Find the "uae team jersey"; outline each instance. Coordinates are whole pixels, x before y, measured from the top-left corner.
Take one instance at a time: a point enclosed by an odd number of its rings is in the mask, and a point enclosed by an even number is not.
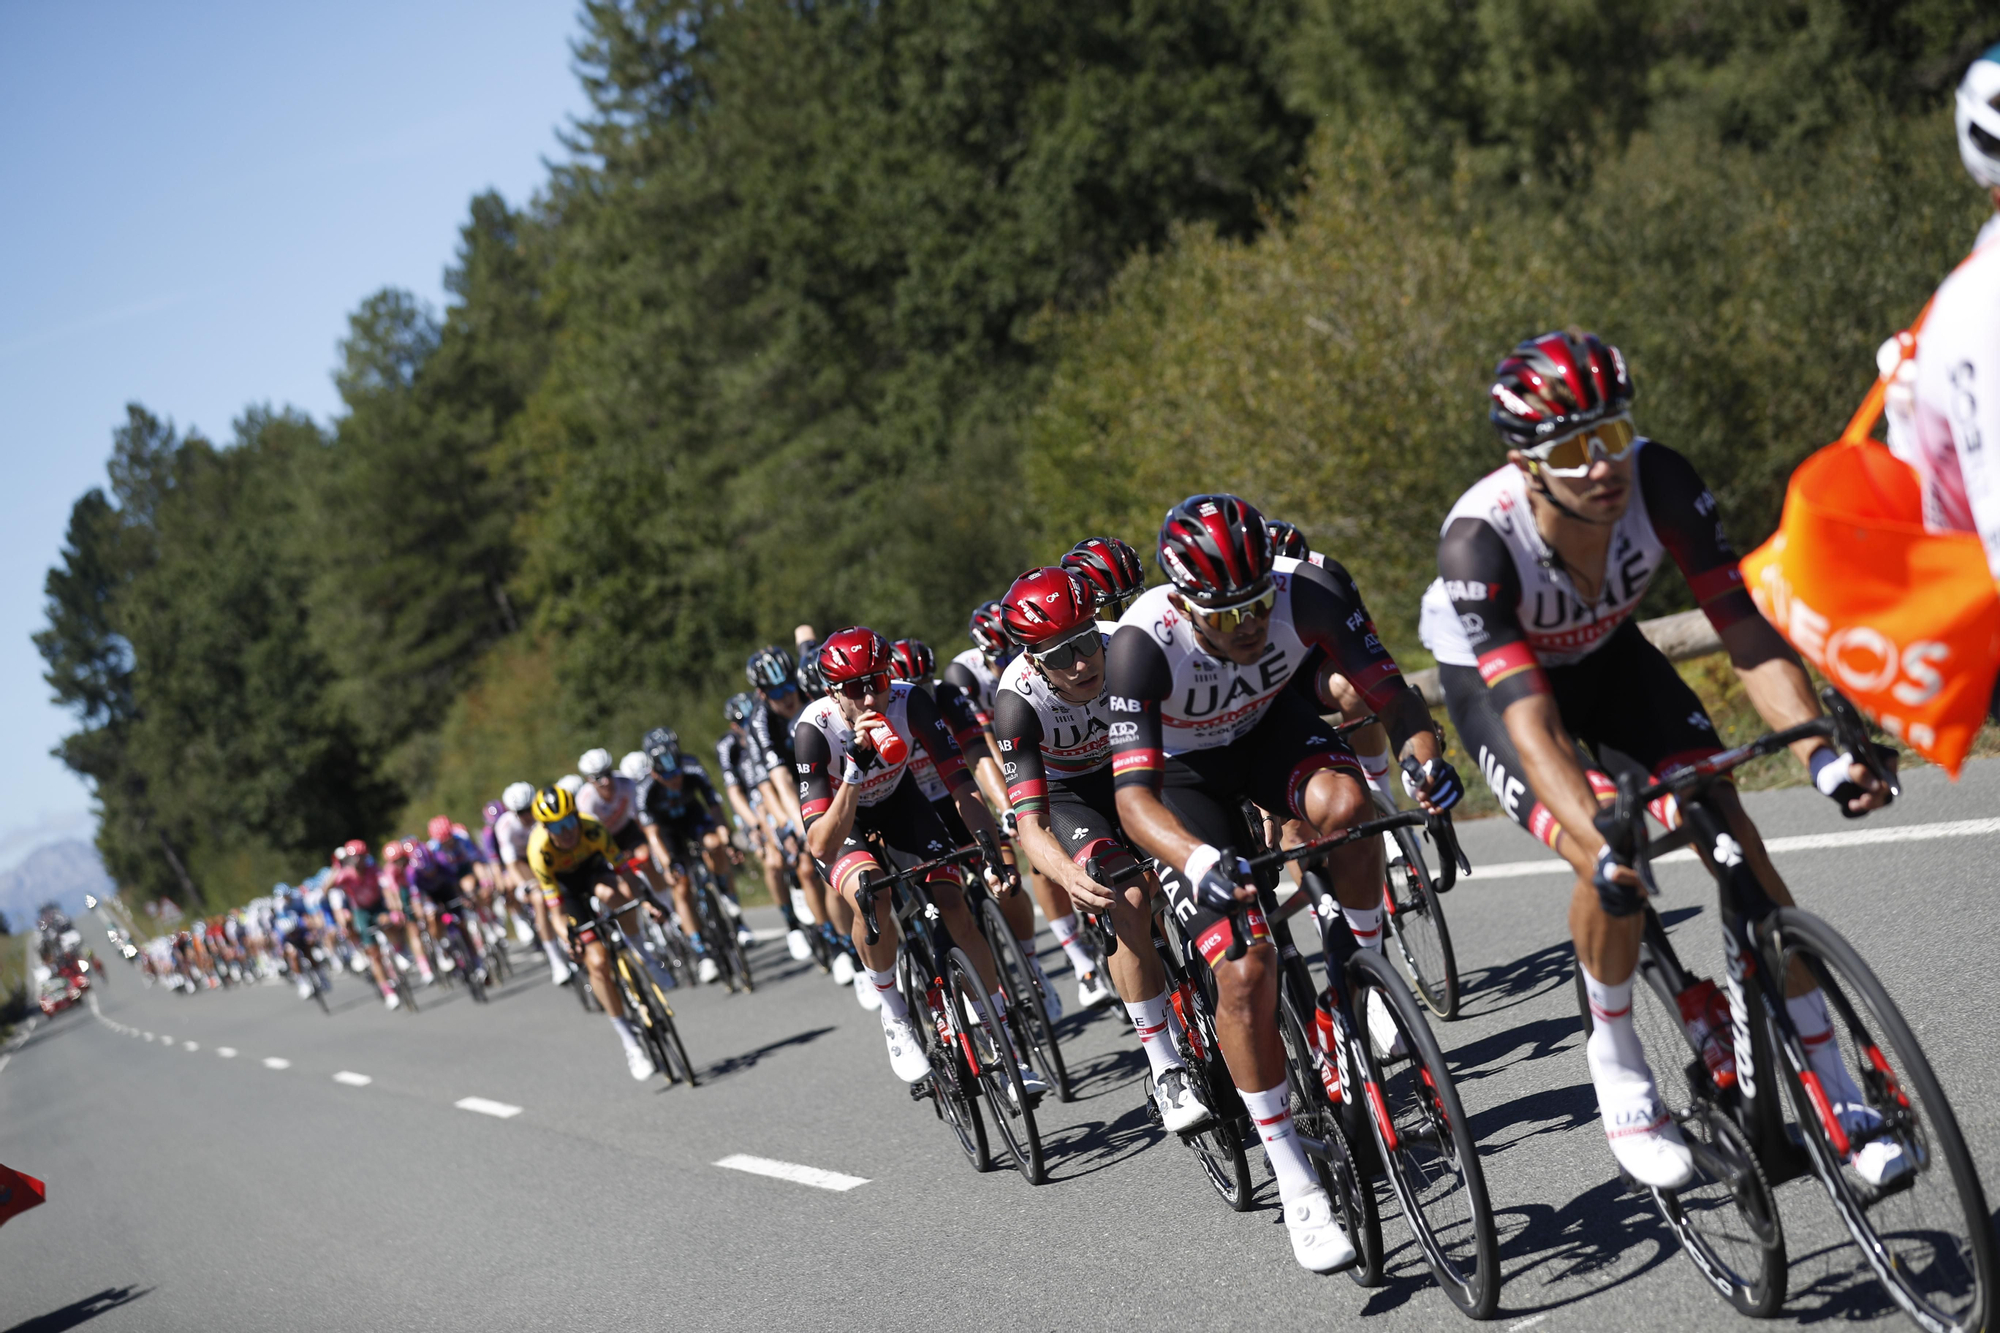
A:
[[[879,713],[905,742],[906,753],[900,763],[888,764],[872,747],[860,762],[858,802],[863,807],[876,805],[888,799],[909,771],[911,759],[919,750],[925,751],[948,792],[972,781],[947,724],[930,697],[906,681],[891,684],[891,698]],[[796,749],[801,814],[808,822],[825,813],[842,781],[855,734],[840,713],[835,697],[826,697],[808,706],[801,714],[793,737]]]
[[[1654,575],[1669,556],[1678,565],[1696,599],[1718,630],[1755,613],[1712,496],[1685,457],[1663,445],[1640,438],[1634,445],[1634,495],[1612,533],[1600,589],[1594,601],[1585,599],[1535,525],[1525,473],[1510,464],[1489,474],[1463,495],[1445,519],[1438,560],[1440,575],[1423,596],[1420,638],[1442,665],[1476,666],[1489,689],[1503,690],[1502,707],[1522,695],[1549,689],[1541,667],[1575,664],[1603,645],[1635,611]]]
[[[1068,781],[1102,770],[1111,762],[1111,712],[1106,690],[1101,687],[1095,699],[1076,705],[1059,696],[1024,653],[1003,672],[997,693],[993,725],[1009,802],[1017,813],[1047,808],[1048,780]]]
[[[1379,713],[1404,687],[1399,667],[1381,643],[1352,578],[1336,561],[1315,564],[1280,556],[1273,564],[1276,596],[1265,649],[1256,662],[1244,665],[1210,655],[1197,638],[1186,614],[1174,605],[1168,585],[1149,589],[1125,614],[1107,652],[1106,705],[1111,718],[1109,739],[1117,785],[1156,784],[1167,756],[1234,744],[1256,727],[1283,690],[1295,686],[1316,693],[1321,665],[1331,665]]]
[[[587,781],[577,793],[575,799],[579,813],[602,824],[609,833],[617,834],[633,819],[637,810],[637,784],[620,774],[613,774],[612,779],[614,786],[613,794],[608,800],[598,792],[594,783]]]

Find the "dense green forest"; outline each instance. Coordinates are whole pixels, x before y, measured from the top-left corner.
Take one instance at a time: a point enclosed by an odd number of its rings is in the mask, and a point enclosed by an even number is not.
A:
[[[79,719],[60,756],[95,786],[106,866],[131,890],[230,902],[315,862],[340,838],[406,829],[437,807],[467,818],[507,780],[553,778],[588,744],[623,750],[659,721],[711,738],[747,650],[797,625],[865,622],[957,651],[970,607],[1093,530],[1146,545],[1164,507],[1192,489],[1240,489],[1354,566],[1393,647],[1415,659],[1415,606],[1449,500],[1499,458],[1483,416],[1484,378],[1501,350],[1540,328],[1582,323],[1620,343],[1636,371],[1641,427],[1696,458],[1739,540],[1768,532],[1790,467],[1834,434],[1872,375],[1872,354],[1966,248],[1988,205],[1956,166],[1949,89],[2000,23],[1978,0],[741,0],[586,0],[572,52],[590,107],[533,200],[472,199],[440,312],[386,289],[354,311],[336,375],[345,411],[332,422],[251,406],[220,443],[135,404],[114,436],[108,487],[76,502],[38,643],[56,695]]]

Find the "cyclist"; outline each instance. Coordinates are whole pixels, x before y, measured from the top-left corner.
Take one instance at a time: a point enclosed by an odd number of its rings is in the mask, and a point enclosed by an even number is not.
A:
[[[832,693],[803,711],[796,731],[798,788],[808,848],[841,899],[855,912],[865,872],[881,869],[864,835],[879,835],[897,866],[907,867],[952,850],[951,836],[909,773],[910,754],[922,747],[951,792],[966,829],[998,839],[998,829],[970,779],[951,733],[929,697],[912,685],[891,679],[889,642],[871,628],[851,627],[828,635],[818,650],[820,673]],[[932,1072],[894,980],[898,933],[889,903],[877,914],[882,936],[873,946],[857,939],[864,970],[856,982],[876,989],[892,1070],[913,1084]],[[925,879],[944,926],[1000,1003],[993,958],[960,893],[960,870],[949,865],[932,870]],[[1047,1083],[1024,1061],[1020,1071],[1024,1091],[1045,1092]]]
[[[1246,796],[1274,818],[1301,819],[1314,834],[1329,834],[1374,814],[1353,753],[1319,718],[1326,674],[1336,669],[1353,684],[1423,772],[1418,798],[1428,812],[1447,810],[1463,791],[1445,760],[1425,706],[1376,636],[1366,607],[1346,571],[1275,556],[1261,512],[1233,495],[1195,495],[1169,510],[1159,534],[1159,561],[1170,583],[1147,591],[1128,609],[1111,641],[1106,669],[1116,807],[1120,825],[1136,848],[1158,859],[1171,908],[1216,975],[1218,1036],[1233,1080],[1256,1122],[1277,1179],[1296,1260],[1323,1272],[1350,1264],[1355,1254],[1296,1138],[1291,1119],[1283,1049],[1276,1025],[1276,963],[1268,926],[1253,905],[1237,914],[1248,947],[1236,962],[1224,958],[1233,933],[1228,913],[1255,897],[1230,846],[1238,836],[1237,806]],[[1383,867],[1379,840],[1345,845],[1325,858],[1343,913],[1357,929],[1380,931]]]
[[[782,647],[766,646],[749,655],[745,673],[756,694],[756,703],[745,727],[751,743],[767,774],[763,791],[778,824],[788,828],[800,838],[793,865],[809,908],[833,954],[831,971],[836,985],[852,983],[855,970],[853,947],[850,939],[851,921],[844,899],[829,893],[803,840],[804,823],[795,785],[795,731],[803,705],[801,678],[817,681],[817,657],[813,661],[814,673],[809,677]]]
[[[1978,533],[1996,581],[2000,581],[2000,476],[1989,467],[1983,445],[2000,439],[2000,211],[1978,233],[1971,255],[1937,289],[1913,348],[1904,348],[1900,335],[1884,345],[1879,356],[1883,373],[1894,377],[1886,402],[1890,448],[1916,470],[1921,482],[1925,526],[1932,531]],[[2000,45],[1971,62],[1956,93],[1955,125],[1962,163],[2000,210]]]
[[[652,1060],[629,1025],[619,989],[611,983],[608,952],[593,928],[592,896],[613,900],[625,892],[611,864],[620,851],[602,824],[579,814],[574,797],[559,787],[547,787],[538,792],[530,808],[537,827],[531,833],[526,859],[546,901],[551,919],[569,922],[583,951],[583,963],[593,991],[623,1047],[631,1077],[641,1082],[655,1073]]]
[[[1655,572],[1671,557],[1718,633],[1752,704],[1775,730],[1808,721],[1820,711],[1798,657],[1753,606],[1707,488],[1685,457],[1636,433],[1630,412],[1635,390],[1623,355],[1591,333],[1574,330],[1543,334],[1519,344],[1498,363],[1490,391],[1492,421],[1508,448],[1507,463],[1471,487],[1444,519],[1436,580],[1423,598],[1420,633],[1435,656],[1450,718],[1506,812],[1576,868],[1569,923],[1595,1021],[1586,1054],[1612,1153],[1623,1171],[1649,1187],[1676,1189],[1692,1177],[1691,1155],[1660,1100],[1631,1019],[1631,993],[1648,886],[1604,844],[1592,820],[1619,772],[1650,776],[1722,749],[1699,699],[1631,619]],[[1835,1048],[1823,998],[1802,967],[1788,980],[1789,1009],[1813,1053],[1813,1067],[1851,1124],[1869,1115]],[[1886,804],[1890,794],[1862,766],[1817,740],[1793,747],[1819,789],[1852,815]],[[1776,903],[1793,902],[1731,787],[1716,794],[1743,855]],[[1856,1169],[1880,1183],[1901,1149],[1885,1140],[1865,1146]],[[1590,746],[1596,763],[1583,763],[1577,742]]]
[[[1105,634],[1111,633],[1125,610],[1145,589],[1146,582],[1143,564],[1137,551],[1121,539],[1114,537],[1090,537],[1078,542],[1059,562],[1061,567],[1082,576],[1091,587],[1096,600],[1096,617]]]
[[[457,866],[444,860],[427,842],[407,841],[407,883],[430,923],[432,936],[439,946],[439,966],[451,970],[451,959],[442,949],[446,928],[444,914],[453,914],[458,917],[461,934],[471,954],[471,964],[480,981],[486,980],[484,942],[467,909],[465,884],[471,876],[461,874]]]
[[[395,990],[390,970],[394,965],[394,959],[384,957],[374,938],[375,920],[386,911],[378,871],[364,841],[353,839],[334,850],[333,857],[334,873],[330,884],[342,894],[345,906],[338,914],[341,928],[353,944],[365,951],[371,971],[387,1006],[392,1011],[400,1007],[400,999]]]
[[[723,835],[713,812],[719,803],[704,775],[686,773],[675,750],[659,745],[657,752],[637,751],[627,756],[621,768],[622,775],[636,783],[635,820],[657,868],[669,887],[683,933],[697,958],[697,977],[702,984],[716,980],[721,972],[700,930],[700,919],[694,903],[691,879],[684,854],[696,848],[713,874],[720,858],[711,846],[711,839]]]
[[[1108,913],[1122,947],[1109,960],[1110,979],[1133,1021],[1149,1064],[1152,1094],[1166,1128],[1176,1133],[1196,1128],[1212,1116],[1192,1085],[1167,1025],[1164,970],[1152,943],[1150,900],[1157,884],[1149,878],[1114,892],[1097,884],[1082,868],[1095,856],[1116,872],[1133,862],[1120,834],[1111,783],[1110,714],[1104,695],[1104,634],[1096,622],[1097,590],[1082,576],[1065,568],[1039,568],[1020,574],[1001,599],[1006,629],[1024,651],[1002,672],[993,723],[1020,842],[1042,875],[1094,911]]]
[[[381,852],[378,879],[392,924],[399,920],[403,927],[408,954],[415,962],[422,984],[427,987],[435,984],[436,978],[426,951],[423,947],[416,917],[422,909],[408,883],[408,859],[411,840],[392,839],[385,842]]]
[[[550,964],[552,984],[560,986],[569,980],[573,970],[564,947],[526,863],[525,856],[533,821],[528,812],[536,790],[524,780],[508,784],[501,795],[504,811],[493,825],[502,886],[531,911],[535,933]]]
[[[286,965],[296,984],[301,1000],[311,1000],[314,994],[314,983],[309,973],[317,977],[321,988],[331,990],[331,981],[314,956],[318,933],[314,914],[309,911],[298,889],[281,882],[274,887],[275,934],[281,945]],[[176,939],[176,947],[184,959],[192,959],[191,937],[184,930]],[[186,965],[192,977],[195,964],[189,960]]]
[[[788,951],[795,960],[803,961],[811,956],[809,944],[784,884],[782,854],[777,828],[770,818],[771,807],[762,794],[768,776],[744,729],[756,702],[748,691],[733,695],[723,706],[727,731],[716,743],[718,766],[723,778],[723,793],[737,822],[757,854],[770,898],[779,908],[785,926]]]

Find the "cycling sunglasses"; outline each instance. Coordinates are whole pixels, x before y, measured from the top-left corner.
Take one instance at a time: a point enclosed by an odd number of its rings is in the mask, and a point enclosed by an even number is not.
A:
[[[774,686],[761,687],[761,691],[766,698],[779,698],[784,697],[796,691],[797,685],[793,682],[787,681]]]
[[[1028,650],[1028,656],[1043,670],[1068,671],[1075,667],[1079,661],[1097,656],[1102,650],[1102,637],[1094,625],[1088,629],[1061,642],[1046,650]]]
[[[546,829],[551,836],[566,835],[577,830],[580,826],[580,817],[576,814],[572,814],[546,825]]]
[[[1199,619],[1207,630],[1220,634],[1232,634],[1244,623],[1269,617],[1275,607],[1276,593],[1275,584],[1267,584],[1262,592],[1245,600],[1218,607],[1205,607],[1189,599],[1185,603],[1190,613]]]
[[[1568,435],[1522,451],[1553,475],[1566,478],[1580,478],[1586,476],[1598,457],[1616,463],[1628,456],[1636,439],[1636,430],[1629,416],[1621,416],[1585,427]]]
[[[851,700],[861,701],[871,694],[881,694],[889,691],[891,678],[888,673],[882,672],[841,682],[836,687],[839,693]]]

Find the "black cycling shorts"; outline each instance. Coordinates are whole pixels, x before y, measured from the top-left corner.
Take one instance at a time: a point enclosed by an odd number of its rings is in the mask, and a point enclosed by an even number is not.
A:
[[[657,819],[654,826],[659,833],[662,843],[668,852],[675,870],[685,872],[684,858],[689,855],[698,855],[702,838],[720,826],[706,810],[691,809],[679,817]]]
[[[948,796],[928,801],[952,841],[952,846],[965,846],[972,842],[973,838],[962,817],[953,798]]]
[[[836,850],[830,864],[815,857],[815,863],[824,881],[838,890],[843,876],[851,874],[861,863],[878,860],[865,835],[878,834],[887,845],[893,869],[900,870],[943,855],[966,844],[954,841],[951,833],[914,778],[907,771],[886,799],[872,806],[857,806],[853,830]],[[927,878],[961,884],[963,875],[957,867],[941,867]]]
[[[1666,769],[1714,754],[1724,748],[1699,699],[1661,652],[1629,620],[1579,663],[1544,668],[1564,726],[1596,759],[1585,773],[1601,798],[1616,791],[1614,777],[1623,772],[1645,781]],[[1476,761],[1505,813],[1553,849],[1561,832],[1559,824],[1531,789],[1518,753],[1476,667],[1440,665],[1440,683],[1450,718],[1468,755]]]
[[[636,818],[629,820],[618,829],[610,832],[610,838],[621,853],[629,854],[646,845],[647,841],[643,827]]]
[[[580,924],[590,922],[594,915],[593,901],[595,888],[601,884],[617,884],[617,875],[607,863],[601,863],[583,867],[555,876],[562,910],[570,919]]]
[[[1228,745],[1168,756],[1162,771],[1161,799],[1192,836],[1228,852],[1248,846],[1240,803],[1246,798],[1278,820],[1304,817],[1298,801],[1308,780],[1319,771],[1347,772],[1357,784],[1365,781],[1357,757],[1303,697],[1289,690],[1279,694],[1268,712],[1247,735]],[[1227,918],[1200,903],[1179,867],[1161,867],[1161,880],[1177,922],[1213,966],[1233,939]],[[1254,941],[1269,941],[1271,930],[1254,906],[1243,915]]]
[[[1110,766],[1074,778],[1047,778],[1047,823],[1056,841],[1079,867],[1084,866],[1090,857],[1128,850],[1118,821]]]

